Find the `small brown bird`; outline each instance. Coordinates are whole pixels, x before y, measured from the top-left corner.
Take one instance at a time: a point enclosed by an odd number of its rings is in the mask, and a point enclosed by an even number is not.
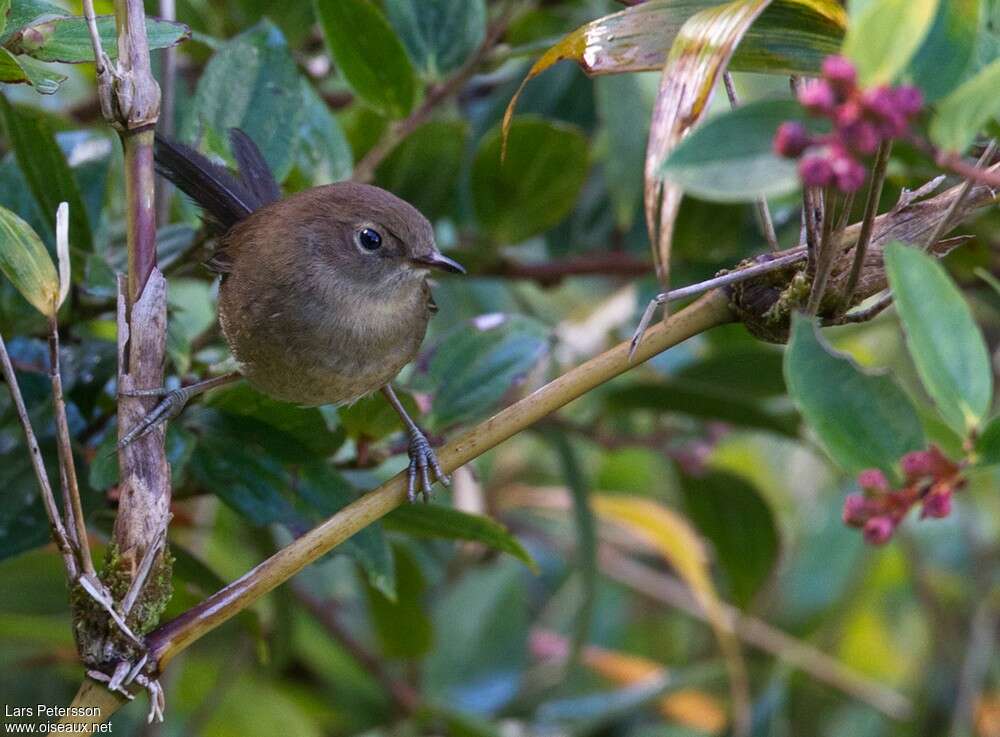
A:
[[[437,249],[431,224],[418,210],[389,192],[370,185],[342,182],[308,189],[283,199],[277,182],[255,143],[243,131],[232,129],[229,141],[239,172],[220,167],[188,147],[157,137],[155,154],[158,171],[203,208],[206,225],[217,238],[217,246],[206,266],[221,276],[218,307],[220,326],[240,370],[176,390],[154,389],[130,393],[142,396],[165,396],[163,401],[119,441],[120,448],[180,411],[191,397],[244,376],[253,387],[276,399],[307,406],[347,404],[380,389],[402,419],[410,435],[409,497],[414,500],[418,483],[426,500],[434,477],[448,483],[429,442],[397,398],[389,382],[415,357],[436,307],[426,280],[430,269],[464,274],[464,269]]]

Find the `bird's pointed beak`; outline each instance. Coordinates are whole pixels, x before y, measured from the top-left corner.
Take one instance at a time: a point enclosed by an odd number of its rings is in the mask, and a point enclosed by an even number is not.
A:
[[[466,274],[465,268],[452,259],[438,252],[434,252],[425,256],[413,257],[412,262],[419,267],[436,269],[453,273]]]

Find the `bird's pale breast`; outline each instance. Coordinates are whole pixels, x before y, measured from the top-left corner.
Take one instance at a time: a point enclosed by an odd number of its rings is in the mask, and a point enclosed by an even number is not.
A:
[[[252,386],[275,399],[308,406],[349,403],[386,385],[414,358],[423,339],[430,315],[424,284],[418,280],[388,295],[353,300],[299,279],[267,289],[258,289],[255,283],[262,275],[242,275],[238,268],[221,283],[219,307],[220,324],[241,370]]]

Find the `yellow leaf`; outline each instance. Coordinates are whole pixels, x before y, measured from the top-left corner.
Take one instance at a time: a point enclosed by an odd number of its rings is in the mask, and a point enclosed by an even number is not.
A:
[[[708,559],[702,540],[683,517],[652,500],[638,497],[597,495],[592,500],[593,510],[603,520],[623,527],[630,533],[645,540],[674,568],[680,578],[685,581],[704,610],[726,660],[729,673],[738,733],[745,733],[749,718],[749,698],[747,677],[739,645],[710,577]]]
[[[646,155],[644,200],[647,225],[658,275],[665,286],[669,283],[669,265],[674,226],[683,194],[679,186],[662,180],[661,169],[664,161],[681,140],[701,119],[707,109],[719,77],[724,72],[740,41],[771,0],[736,0],[727,4],[701,11],[687,20],[675,39],[664,67],[659,90],[653,112]]]
[[[657,701],[658,711],[667,719],[706,733],[715,734],[721,732],[728,722],[726,710],[716,697],[696,689],[683,689],[665,695]],[[604,678],[624,686],[632,685],[665,675],[668,669],[656,662],[643,657],[588,645],[582,652],[582,662]]]

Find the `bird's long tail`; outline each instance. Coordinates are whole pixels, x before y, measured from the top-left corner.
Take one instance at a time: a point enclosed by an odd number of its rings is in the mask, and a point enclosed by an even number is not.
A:
[[[171,141],[157,134],[155,141],[155,160],[157,171],[192,199],[204,211],[206,223],[220,235],[254,211],[280,198],[280,188],[262,154],[249,136],[235,128],[230,130],[231,149],[239,167],[239,174],[211,161],[203,155],[186,145]]]

